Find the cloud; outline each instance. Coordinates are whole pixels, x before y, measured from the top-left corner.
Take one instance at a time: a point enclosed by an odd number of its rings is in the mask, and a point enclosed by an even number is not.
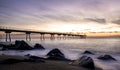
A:
[[[106,19],[102,18],[87,18],[83,19],[86,20],[99,23],[106,23]]]
[[[108,21],[111,21],[113,22],[109,24],[115,23],[116,25],[120,24],[120,20],[115,20],[114,19],[118,18],[120,14],[119,15],[120,10],[119,5],[120,7],[120,0],[0,0],[0,24],[3,25],[8,25],[10,26],[17,25],[21,27],[25,27],[25,25],[30,26],[36,26],[36,28],[40,26],[40,27],[44,27],[48,26],[49,27],[51,25],[55,25],[55,24],[59,26],[58,23],[61,24],[63,24],[62,23],[66,25],[73,24],[77,26],[77,24],[81,24],[79,26],[83,25],[83,30],[85,25],[86,28],[88,28],[89,25],[90,27],[90,31],[93,26],[94,28],[94,25],[100,25],[106,28],[107,27],[103,25],[107,25]],[[95,23],[90,23],[90,22],[94,22]],[[113,19],[114,21],[112,21]],[[87,29],[85,30],[87,31]],[[94,18],[95,17],[97,18]],[[89,32],[89,29],[88,30]]]

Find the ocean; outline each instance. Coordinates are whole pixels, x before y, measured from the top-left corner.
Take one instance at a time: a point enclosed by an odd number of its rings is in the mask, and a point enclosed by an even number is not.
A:
[[[26,42],[30,44],[28,45],[34,46],[36,42],[37,43],[41,44],[47,49],[45,50],[37,50],[21,51],[23,52],[19,51],[11,50],[4,51],[0,51],[0,54],[15,55],[20,55],[22,56],[28,54],[44,57],[45,57],[45,56],[48,52],[54,48],[59,48],[64,54],[66,58],[73,60],[75,60],[84,55],[89,56],[93,58],[96,66],[103,68],[105,70],[120,70],[120,38],[88,38],[84,39],[65,39],[57,40],[59,39],[51,40],[46,39],[48,40],[32,39],[29,43],[29,41]],[[116,59],[118,60],[116,61],[104,61],[97,59],[98,56],[103,55],[105,54],[108,54],[112,56]],[[96,55],[82,54],[82,53],[86,50],[93,52]],[[12,39],[13,44],[15,40],[23,40],[21,39]],[[1,39],[1,43],[2,42],[5,40]]]

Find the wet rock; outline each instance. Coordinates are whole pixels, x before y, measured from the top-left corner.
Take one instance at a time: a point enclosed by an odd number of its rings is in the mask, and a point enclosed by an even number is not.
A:
[[[82,67],[94,70],[95,69],[94,62],[92,58],[87,56],[83,56],[81,57],[70,64],[77,65],[78,65]]]
[[[30,54],[26,54],[28,55],[24,55],[28,57],[28,59],[24,59],[24,62],[45,62],[45,58],[40,57],[31,55]]]
[[[94,69],[95,68],[93,59],[91,57],[83,56],[80,58],[79,65],[86,68]]]
[[[34,47],[34,49],[46,49],[40,44],[36,43]]]
[[[31,56],[28,58],[33,59],[44,59],[44,58],[36,56]]]
[[[11,59],[6,59],[0,62],[0,64],[14,64],[19,62],[23,62],[21,61],[23,60],[15,59],[9,58]]]
[[[15,45],[13,44],[3,44],[2,46],[2,50],[14,49],[15,49]]]
[[[56,48],[52,50],[47,54],[48,58],[48,59],[57,60],[66,60],[65,56],[64,55],[59,49]]]
[[[17,50],[29,50],[34,49],[32,47],[28,45],[25,41],[21,40],[23,41],[15,41],[15,46]]]
[[[7,48],[3,48],[0,50],[4,51],[5,50],[9,50]]]
[[[3,45],[4,44],[0,43],[0,47],[3,47]]]
[[[117,60],[110,55],[102,55],[96,58],[99,58],[97,59],[104,60],[115,60],[115,61]]]
[[[30,56],[32,54],[25,54],[27,55],[23,55],[26,56]]]
[[[0,45],[0,50],[4,49],[3,48],[3,45],[1,43]]]
[[[41,62],[45,62],[44,59],[36,56],[32,56],[27,59],[23,59],[19,60],[21,59],[16,59],[12,58],[6,59],[2,61],[0,61],[0,64],[13,64],[21,62],[35,62],[36,63]]]
[[[91,52],[86,50],[86,51],[83,52],[83,54],[90,54],[94,55],[95,54]]]
[[[29,59],[30,60],[37,62],[45,62],[45,59],[41,57],[35,56],[30,56]]]

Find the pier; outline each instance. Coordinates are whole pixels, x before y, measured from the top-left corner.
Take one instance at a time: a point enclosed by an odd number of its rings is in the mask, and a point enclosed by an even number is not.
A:
[[[14,28],[12,28],[0,27],[0,32],[4,32],[6,35],[5,41],[7,42],[11,42],[11,33],[14,32],[20,32],[25,34],[26,35],[25,39],[26,37],[26,41],[31,41],[32,37],[31,39],[31,34],[36,33],[34,34],[39,34],[40,36],[40,40],[45,40],[46,39],[45,35],[49,35],[49,39],[53,40],[57,38],[58,39],[77,39],[86,38],[86,35],[84,34],[79,34],[69,33],[55,32],[47,32],[43,31],[45,32],[41,31],[29,30],[26,29],[26,30]]]

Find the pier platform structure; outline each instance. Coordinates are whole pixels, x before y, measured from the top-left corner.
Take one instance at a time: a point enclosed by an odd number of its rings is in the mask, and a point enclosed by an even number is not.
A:
[[[50,35],[49,38],[49,39],[54,40],[55,38],[60,39],[71,39],[69,38],[73,39],[77,39],[86,38],[86,35],[84,34],[77,34],[71,33],[57,32],[52,32],[40,31],[30,30],[26,29],[22,30],[24,29],[10,28],[4,27],[0,27],[0,32],[4,32],[6,36],[5,37],[5,41],[7,42],[11,42],[11,33],[14,32],[21,32],[25,34],[26,35],[25,39],[26,37],[26,41],[31,41],[32,37],[31,39],[31,35],[32,33],[39,34],[40,35],[40,39],[43,40],[45,40],[45,36],[46,34]],[[58,37],[55,36],[56,34],[57,36]]]

